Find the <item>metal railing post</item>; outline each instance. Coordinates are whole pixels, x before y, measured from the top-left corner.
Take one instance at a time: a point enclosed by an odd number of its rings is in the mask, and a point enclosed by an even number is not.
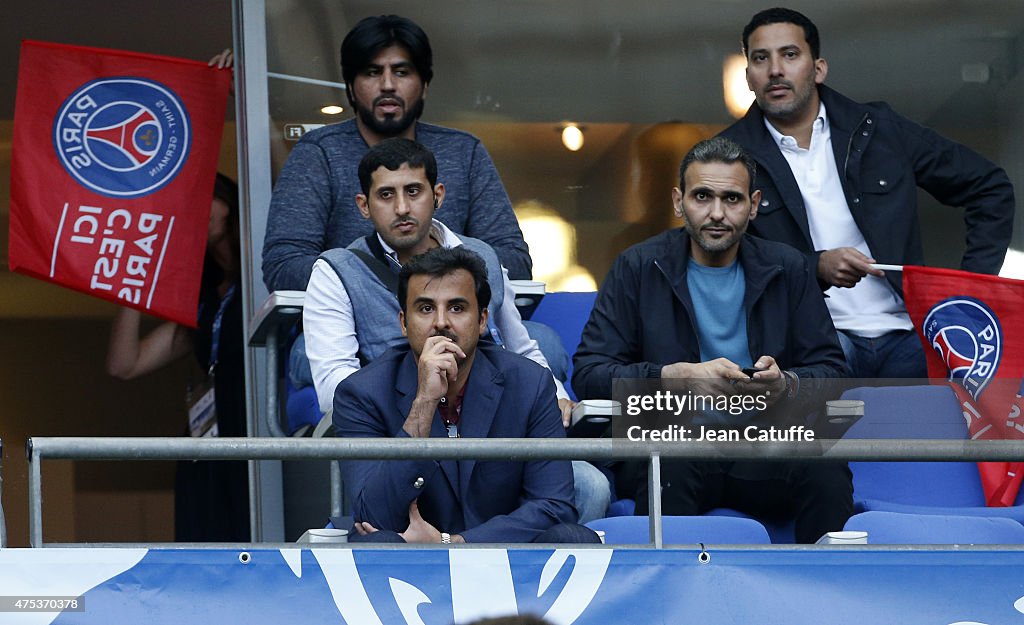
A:
[[[41,476],[41,458],[39,454],[34,453],[32,439],[27,440],[26,450],[29,466],[28,480],[29,496],[29,538],[31,547],[41,547],[43,543],[42,522],[42,499]]]
[[[649,531],[651,543],[658,549],[663,548],[663,532],[662,515],[661,478],[660,455],[657,451],[652,451],[650,457],[650,462],[648,474],[649,480],[648,488],[649,494]]]
[[[0,440],[0,548],[5,548],[7,545],[7,539],[5,517],[4,517],[2,501],[2,469],[3,449],[2,440]]]
[[[287,436],[280,425],[280,411],[278,401],[278,329],[276,325],[270,327],[267,332],[266,343],[266,416],[265,421],[270,435],[278,438]],[[263,492],[259,485],[260,463],[255,460],[248,460],[250,480],[250,526],[251,536],[256,540],[262,540],[262,500]]]
[[[273,326],[267,330],[266,349],[267,387],[267,397],[266,404],[267,410],[266,421],[269,431],[273,437],[288,437],[281,425],[280,410],[279,406],[277,370],[278,366],[278,326]]]
[[[335,517],[342,516],[343,486],[340,467],[337,460],[330,460],[330,482],[331,494],[330,498],[331,516]]]

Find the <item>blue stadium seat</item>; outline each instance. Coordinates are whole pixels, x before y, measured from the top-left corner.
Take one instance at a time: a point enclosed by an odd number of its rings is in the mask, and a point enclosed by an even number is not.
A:
[[[784,521],[772,521],[761,519],[756,519],[742,512],[729,508],[716,508],[705,513],[706,516],[729,517],[754,520],[763,526],[767,531],[772,543],[777,544],[792,544],[796,542],[795,535],[795,518]]]
[[[880,511],[870,511],[853,515],[843,529],[867,531],[869,544],[1024,544],[1024,525],[1007,518],[925,514],[914,514]]]
[[[552,292],[545,295],[530,318],[531,321],[542,323],[554,329],[557,333],[570,359],[568,369],[565,387],[571,398],[576,400],[576,396],[571,388],[572,366],[572,356],[579,345],[583,329],[590,315],[596,296],[596,292]]]
[[[987,507],[976,465],[971,462],[850,462],[854,478],[854,509],[859,512],[871,510],[923,514],[958,515],[985,517],[1005,517],[1024,524],[1024,490],[1019,492],[1014,507]]]
[[[286,414],[288,421],[288,432],[289,436],[301,435],[300,431],[304,433],[311,428],[315,428],[320,421],[323,415],[319,407],[319,401],[313,386],[306,386],[297,390],[285,375]]]
[[[607,513],[607,517],[633,516],[635,509],[635,501],[632,499],[618,499],[610,503],[609,509]]]
[[[850,468],[853,473],[855,510],[986,517],[1006,517],[1024,524],[1024,489],[1018,494],[1015,507],[987,507],[976,464],[972,462],[850,462]],[[850,427],[843,438],[872,439],[900,438],[917,439],[966,439],[967,429],[957,398],[947,385],[906,386],[851,389],[842,395],[844,399],[859,399],[865,402],[865,415]]]
[[[663,524],[663,544],[771,544],[766,528],[753,519],[721,516],[716,517],[704,516],[664,516],[662,520]],[[605,531],[605,544],[650,544],[649,521],[648,516],[621,516],[595,520],[586,524],[590,529]]]
[[[957,399],[951,388],[946,385],[921,385],[913,386],[859,387],[843,392],[842,399],[864,401],[864,415],[849,428],[843,437],[859,439],[962,439],[967,437],[966,424]]]

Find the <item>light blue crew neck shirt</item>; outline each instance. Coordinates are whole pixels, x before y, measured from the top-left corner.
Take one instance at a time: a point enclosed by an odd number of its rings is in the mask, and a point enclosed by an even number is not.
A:
[[[688,262],[687,283],[693,305],[700,349],[700,360],[704,362],[723,357],[744,368],[753,366],[749,350],[746,319],[743,303],[745,292],[745,275],[738,260],[725,267],[710,267],[702,265],[690,258]]]

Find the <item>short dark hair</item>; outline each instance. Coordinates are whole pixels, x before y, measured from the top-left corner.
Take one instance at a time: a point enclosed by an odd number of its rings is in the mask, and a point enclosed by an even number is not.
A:
[[[437,184],[437,167],[436,160],[431,151],[418,142],[406,138],[396,137],[383,140],[372,147],[362,158],[358,167],[358,175],[363,195],[369,195],[372,184],[372,176],[375,171],[382,166],[391,171],[396,171],[403,165],[408,165],[410,169],[424,169],[426,177],[432,189]]]
[[[393,45],[399,45],[408,53],[417,72],[425,84],[431,82],[433,76],[432,65],[432,50],[426,33],[412,20],[396,15],[369,16],[361,20],[348,32],[341,45],[341,64],[343,79],[347,87],[347,93],[350,103],[353,103],[352,87],[356,75],[368,67],[380,51]]]
[[[717,136],[698,143],[687,153],[681,164],[679,172],[679,183],[680,189],[685,191],[685,184],[684,179],[686,170],[693,162],[710,163],[714,162],[727,164],[740,163],[746,168],[749,176],[749,193],[753,194],[756,171],[756,163],[749,153],[738,144],[730,139],[721,136]]]
[[[451,248],[437,247],[407,261],[400,271],[397,294],[402,312],[407,312],[408,282],[413,275],[428,275],[434,277],[442,277],[463,268],[473,276],[476,296],[480,315],[490,302],[491,291],[487,276],[486,263],[479,255],[463,246]]]
[[[221,201],[226,205],[228,209],[226,226],[228,231],[227,241],[234,255],[230,267],[224,268],[215,260],[212,252],[207,249],[204,261],[200,286],[204,293],[216,289],[226,277],[236,280],[240,272],[241,253],[240,248],[240,225],[239,192],[237,183],[229,177],[217,171],[215,179],[212,197]]]
[[[818,30],[815,24],[803,14],[788,8],[777,7],[761,11],[753,16],[750,21],[744,28],[742,34],[742,49],[744,56],[748,56],[749,38],[753,31],[762,26],[780,23],[793,24],[802,28],[804,32],[805,39],[808,43],[814,59],[820,58],[820,42]]]

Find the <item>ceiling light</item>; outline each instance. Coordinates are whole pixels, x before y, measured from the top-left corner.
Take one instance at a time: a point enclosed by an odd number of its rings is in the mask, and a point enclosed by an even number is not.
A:
[[[730,115],[737,119],[743,117],[754,99],[754,95],[750,90],[746,81],[745,71],[747,62],[745,57],[741,54],[733,54],[726,57],[723,63],[723,91],[725,104]]]
[[[582,129],[573,122],[564,126],[561,133],[562,142],[565,148],[571,151],[577,151],[581,149],[584,143],[584,137]]]
[[[336,105],[327,105],[320,109],[321,113],[328,115],[336,115],[341,113],[345,110],[343,107]]]

